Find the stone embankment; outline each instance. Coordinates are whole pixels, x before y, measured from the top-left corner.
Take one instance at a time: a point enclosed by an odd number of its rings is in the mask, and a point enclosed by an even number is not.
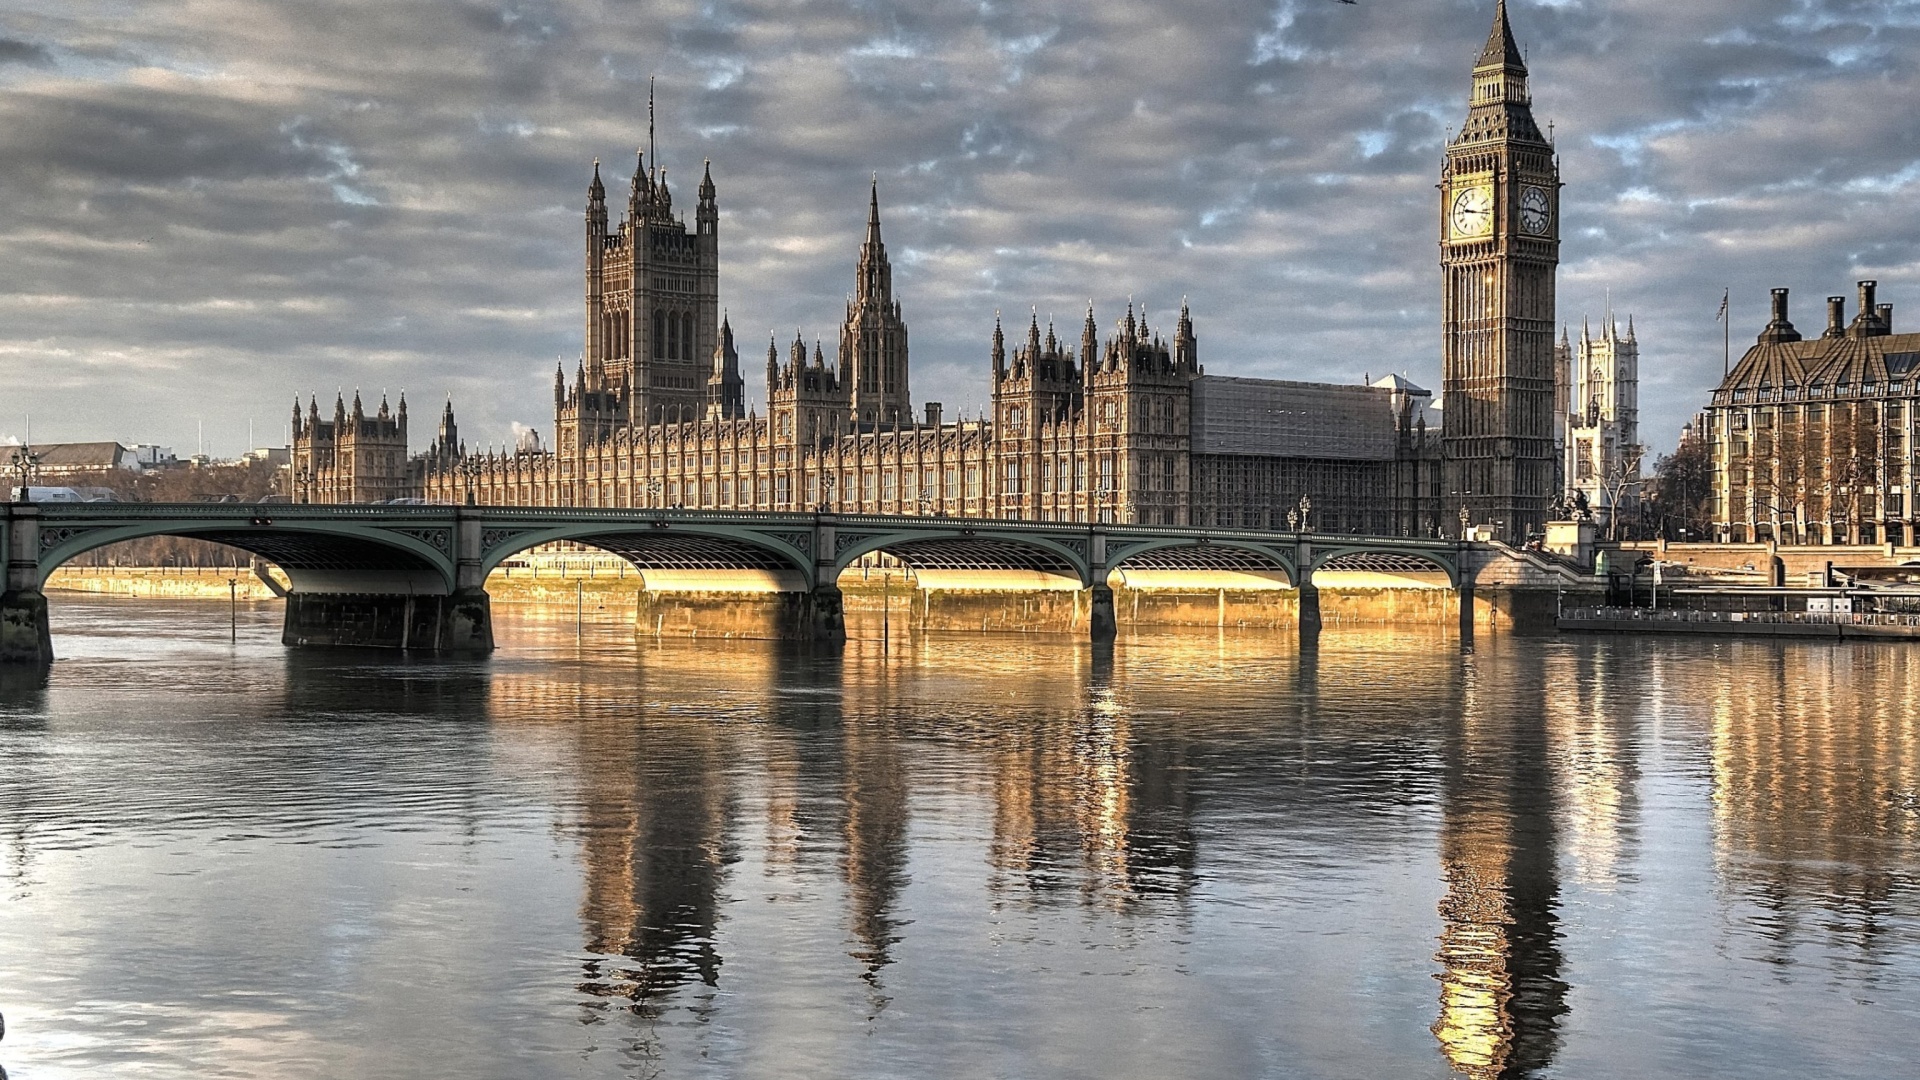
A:
[[[141,598],[229,600],[237,591],[237,598],[244,601],[272,600],[278,598],[276,592],[247,567],[93,567],[69,565],[55,570],[43,587],[46,592],[81,592]]]
[[[485,586],[493,604],[524,606],[546,618],[631,623],[637,633],[667,636],[776,636],[792,617],[802,583],[765,571],[640,571],[612,556],[574,553],[563,556],[517,560],[492,571]],[[850,568],[839,580],[846,616],[859,621],[925,630],[1085,634],[1092,614],[1092,594],[1073,579],[1026,571],[908,572],[895,565]],[[1123,628],[1291,629],[1299,624],[1300,592],[1278,574],[1122,570],[1111,577],[1116,621]],[[1456,627],[1461,597],[1442,574],[1321,572],[1316,577],[1322,627]],[[1472,563],[1476,623],[1491,630],[1552,624],[1558,600],[1594,602],[1595,581],[1559,561],[1494,545],[1476,553]],[[272,600],[285,588],[284,576],[267,567],[272,585],[249,568],[67,567],[55,572],[46,589],[151,598],[227,600],[232,587],[244,601]]]

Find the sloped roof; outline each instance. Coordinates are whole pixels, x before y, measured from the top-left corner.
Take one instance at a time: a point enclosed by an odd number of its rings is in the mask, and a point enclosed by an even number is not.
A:
[[[118,442],[84,442],[60,444],[35,444],[38,465],[42,468],[114,468],[120,466],[125,450]]]
[[[1411,396],[1431,396],[1431,392],[1415,384],[1399,374],[1390,374],[1370,384],[1377,388],[1381,388],[1405,393]]]
[[[1829,393],[1834,387],[1878,386],[1920,378],[1920,333],[1825,337],[1793,341],[1763,341],[1750,348],[1724,379],[1715,396],[1716,403],[1724,403],[1723,395],[1737,391],[1756,391],[1792,388],[1812,392],[1816,386]]]

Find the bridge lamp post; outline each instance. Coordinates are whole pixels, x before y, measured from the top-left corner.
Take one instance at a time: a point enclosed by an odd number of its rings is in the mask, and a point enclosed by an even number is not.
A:
[[[477,482],[482,468],[477,458],[469,456],[460,463],[460,470],[466,482],[465,489],[465,504],[469,506],[477,505]]]
[[[821,514],[831,512],[832,494],[835,482],[835,475],[830,472],[823,472],[820,477],[821,499],[818,510]]]
[[[1312,509],[1312,502],[1309,496],[1303,495],[1298,505],[1300,517],[1300,526],[1303,531],[1310,531],[1310,520],[1309,516]]]
[[[919,494],[918,499],[919,513],[923,516],[932,516],[935,500],[932,492],[922,489]]]
[[[664,487],[662,480],[658,477],[648,479],[645,489],[649,496],[649,502],[656,505],[661,501],[661,497]]]
[[[1463,542],[1467,539],[1467,532],[1471,517],[1471,512],[1468,506],[1463,503],[1458,514],[1461,528],[1460,537]]]
[[[1100,520],[1104,523],[1113,523],[1115,516],[1114,508],[1112,504],[1115,491],[1113,487],[1103,484],[1096,489],[1096,498],[1099,505]]]
[[[1289,509],[1286,514],[1286,519],[1289,532],[1298,532],[1300,520],[1299,511],[1296,509]]]
[[[22,489],[20,501],[28,501],[26,489],[31,487],[37,476],[39,454],[32,449],[31,445],[22,445],[13,449],[9,456],[9,465],[21,480],[18,486]]]

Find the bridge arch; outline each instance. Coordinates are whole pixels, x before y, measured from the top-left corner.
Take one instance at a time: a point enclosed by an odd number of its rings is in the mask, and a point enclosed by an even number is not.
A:
[[[1311,565],[1304,575],[1309,582],[1320,571],[1344,571],[1389,574],[1444,573],[1449,588],[1458,588],[1460,584],[1460,570],[1455,560],[1446,555],[1424,548],[1351,544],[1315,548]]]
[[[1235,571],[1257,573],[1284,572],[1290,585],[1297,585],[1300,577],[1292,552],[1283,547],[1246,539],[1203,537],[1199,538],[1165,538],[1124,545],[1109,542],[1109,567],[1113,570]]]
[[[950,529],[874,532],[843,528],[838,533],[833,567],[836,575],[867,554],[884,551],[912,569],[964,570],[1028,570],[1076,579],[1083,588],[1094,583],[1084,540],[1071,541],[1013,530],[957,523]]]
[[[248,519],[227,514],[221,519],[155,517],[90,525],[62,525],[57,519],[45,521],[39,529],[38,575],[42,586],[57,568],[83,553],[120,542],[163,536],[201,540],[238,548],[277,566],[287,575],[293,591],[313,593],[392,593],[422,595],[448,595],[456,588],[451,528],[385,528],[349,521],[287,520],[262,514]]]
[[[642,571],[653,570],[693,571],[756,570],[791,576],[798,589],[812,587],[811,531],[803,529],[761,530],[720,524],[661,519],[626,523],[571,523],[559,526],[516,528],[488,528],[482,532],[481,577],[509,558],[540,545],[559,542],[579,543],[612,553]]]

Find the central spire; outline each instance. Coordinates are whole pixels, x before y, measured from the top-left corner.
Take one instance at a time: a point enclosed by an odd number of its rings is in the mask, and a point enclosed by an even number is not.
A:
[[[875,300],[883,305],[891,303],[891,278],[890,265],[882,239],[877,196],[877,173],[871,184],[867,234],[859,254],[855,304],[861,306]]]

